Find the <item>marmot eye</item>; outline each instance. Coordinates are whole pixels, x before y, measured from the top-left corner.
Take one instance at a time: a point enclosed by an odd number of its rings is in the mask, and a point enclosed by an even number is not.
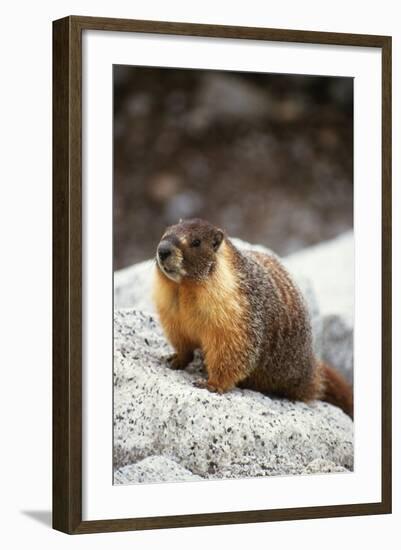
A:
[[[201,243],[202,242],[198,239],[194,239],[191,243],[191,247],[199,247]]]

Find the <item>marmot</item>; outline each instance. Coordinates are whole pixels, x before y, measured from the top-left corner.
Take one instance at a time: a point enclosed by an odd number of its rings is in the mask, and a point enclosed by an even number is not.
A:
[[[260,252],[239,250],[222,230],[201,219],[186,220],[167,228],[157,248],[154,299],[163,329],[176,352],[170,359],[170,368],[183,369],[192,360],[194,349],[199,348],[203,351],[208,378],[196,384],[218,393],[226,392],[236,386],[304,402],[321,399],[340,407],[352,418],[353,412],[352,390],[340,374],[317,359],[313,354],[310,318],[302,295],[286,269],[275,255]]]

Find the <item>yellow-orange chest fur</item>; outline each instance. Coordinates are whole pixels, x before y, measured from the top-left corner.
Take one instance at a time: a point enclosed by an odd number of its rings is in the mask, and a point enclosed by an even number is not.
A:
[[[174,347],[179,348],[181,342],[194,348],[200,347],[205,351],[218,344],[221,339],[233,338],[237,337],[244,307],[239,294],[236,281],[226,261],[222,259],[218,264],[213,275],[203,282],[185,281],[178,283],[171,281],[157,269],[154,287],[154,300],[164,331]]]

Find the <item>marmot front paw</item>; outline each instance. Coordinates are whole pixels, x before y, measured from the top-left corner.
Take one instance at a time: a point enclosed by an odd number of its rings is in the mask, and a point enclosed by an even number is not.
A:
[[[213,385],[208,382],[208,380],[204,379],[199,379],[195,381],[194,380],[193,386],[198,388],[201,389],[206,389],[211,392],[220,394],[224,393],[224,390]]]
[[[180,370],[185,369],[185,367],[192,361],[188,357],[184,358],[179,356],[177,353],[173,353],[173,354],[167,357],[167,363],[170,369],[175,370]]]

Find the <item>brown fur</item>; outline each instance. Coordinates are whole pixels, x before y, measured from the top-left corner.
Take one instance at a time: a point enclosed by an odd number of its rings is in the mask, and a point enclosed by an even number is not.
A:
[[[353,397],[352,392],[345,378],[337,371],[330,367],[325,363],[321,363],[323,371],[324,381],[324,394],[322,398],[323,400],[339,407],[353,419]]]
[[[275,256],[257,252],[240,252],[219,229],[202,220],[189,220],[167,229],[157,250],[167,249],[170,255],[162,261],[158,253],[158,267],[155,280],[154,297],[162,326],[176,353],[171,359],[171,368],[184,368],[191,361],[195,348],[201,348],[204,354],[208,379],[198,384],[212,391],[223,393],[237,386],[307,402],[317,399],[323,399],[341,408],[352,417],[352,390],[338,373],[316,360],[312,350],[312,337],[309,316],[302,295],[281,263]]]

